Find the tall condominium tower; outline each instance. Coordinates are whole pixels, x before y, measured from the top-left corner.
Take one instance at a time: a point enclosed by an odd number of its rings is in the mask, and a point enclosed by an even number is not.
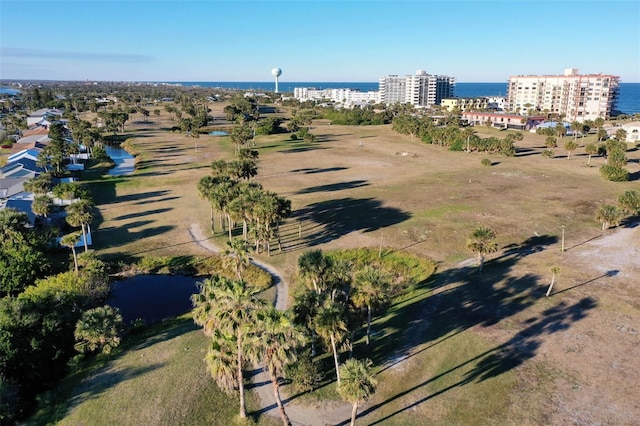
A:
[[[510,111],[525,114],[531,109],[535,109],[536,113],[551,113],[564,115],[566,120],[577,121],[593,120],[600,117],[605,118],[610,116],[616,105],[618,94],[619,77],[614,75],[596,74],[580,75],[578,69],[567,68],[562,75],[541,75],[513,76],[509,78],[507,104]]]
[[[381,77],[379,81],[380,101],[388,105],[396,103],[408,103],[417,107],[428,107],[439,104],[443,98],[454,97],[455,78],[441,75],[431,75],[419,69],[415,75],[406,75],[404,76],[392,75]]]

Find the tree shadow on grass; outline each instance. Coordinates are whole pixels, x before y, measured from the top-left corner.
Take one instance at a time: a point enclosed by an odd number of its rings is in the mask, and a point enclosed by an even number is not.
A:
[[[399,409],[370,424],[380,424],[403,412],[413,408],[452,389],[472,383],[487,380],[500,375],[521,365],[526,361],[534,357],[542,342],[543,336],[566,330],[574,323],[586,317],[589,311],[596,307],[596,301],[590,297],[586,297],[570,305],[563,302],[544,311],[539,318],[533,318],[527,326],[506,342],[471,358],[396,395],[363,411],[358,417],[364,416],[373,412],[383,406],[437,381],[437,380],[458,370],[467,367],[472,367],[463,374],[463,378]]]
[[[307,222],[312,226],[306,228],[304,233],[301,237],[304,245],[312,246],[328,242],[354,231],[369,232],[403,222],[410,218],[410,213],[391,207],[385,207],[381,201],[371,198],[343,198],[341,199],[323,201],[309,205],[295,212],[294,216],[298,223]],[[299,243],[298,234],[292,233],[288,241],[283,238],[283,246],[286,248]]]
[[[386,316],[375,321],[372,328],[384,338],[375,338],[370,348],[361,343],[355,348],[356,357],[366,357],[373,360],[374,364],[382,367],[379,373],[401,366],[405,361],[434,347],[473,327],[489,327],[515,316],[543,299],[545,286],[541,285],[539,276],[532,274],[514,276],[509,273],[522,258],[556,243],[558,238],[552,236],[532,237],[520,244],[506,247],[503,254],[486,262],[484,273],[479,273],[475,267],[463,266],[440,272],[432,277],[417,290],[418,296],[411,299],[398,301],[388,309]],[[535,356],[540,345],[542,336],[568,329],[573,323],[583,318],[597,305],[592,298],[584,298],[572,306],[562,301],[537,316],[530,317],[521,323],[523,327],[508,341],[489,350],[474,354],[462,363],[398,394],[363,411],[360,416],[371,414],[387,404],[406,396],[414,402],[377,421],[379,423],[420,404],[451,389],[498,376],[509,371]],[[426,390],[438,386],[439,380],[455,371],[455,375],[443,381],[440,389],[423,397]]]
[[[318,192],[331,192],[350,189],[358,188],[371,185],[367,181],[363,180],[353,180],[355,181],[344,182],[315,186],[302,189],[296,192],[297,195]]]

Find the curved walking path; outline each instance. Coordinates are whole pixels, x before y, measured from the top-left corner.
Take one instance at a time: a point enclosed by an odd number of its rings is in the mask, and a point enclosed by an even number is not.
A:
[[[283,404],[292,424],[298,426],[321,426],[343,424],[349,423],[351,414],[351,405],[339,402],[333,403],[324,403],[314,406],[306,406],[296,405],[283,395]],[[271,382],[268,373],[261,368],[256,368],[252,373],[252,388],[260,398],[261,408],[258,413],[280,418],[280,414],[275,399]],[[276,296],[275,307],[279,310],[285,310],[287,306],[289,286],[280,272],[270,265],[251,257],[251,263],[267,271],[273,277],[276,288]],[[221,249],[211,241],[210,237],[206,237],[201,227],[194,223],[189,228],[190,235],[194,242],[204,249],[214,253],[220,253]]]

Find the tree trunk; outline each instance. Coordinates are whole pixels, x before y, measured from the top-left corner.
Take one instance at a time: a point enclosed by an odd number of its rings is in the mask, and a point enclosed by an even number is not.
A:
[[[546,297],[550,297],[549,296],[551,292],[555,281],[556,275],[554,274],[552,278],[552,280],[548,289],[546,293]]]
[[[312,348],[311,353],[312,357],[315,357],[317,355],[316,342],[316,333],[314,328],[312,326],[311,331],[311,342]]]
[[[333,334],[331,334],[331,343],[333,351],[336,371],[337,382],[338,386],[339,386],[341,382],[340,377],[339,366],[338,355],[336,345],[335,338]]]
[[[372,314],[372,310],[370,305],[367,305],[367,311],[368,309],[367,316],[367,322],[366,341],[366,345],[370,345],[370,336],[371,324]]]
[[[243,376],[242,365],[243,365],[242,354],[242,340],[239,334],[237,341],[238,341],[237,346],[238,355],[237,356],[237,376],[239,393],[240,401],[240,412],[239,414],[241,418],[247,418],[245,403]]]
[[[81,222],[81,226],[83,234],[85,254],[88,250],[87,233],[85,228],[85,224]]]
[[[353,426],[355,425],[355,421],[357,416],[358,404],[357,400],[356,402],[354,402],[351,415],[351,421],[350,425]]]
[[[75,272],[76,276],[77,276],[79,272],[77,256],[75,248],[74,244],[73,246],[72,244],[71,248],[73,255],[74,260]]]
[[[232,239],[232,224],[231,217],[228,213],[227,215],[228,227],[228,232],[229,240],[231,243]]]
[[[478,256],[479,258],[479,271],[482,272],[483,268],[484,261],[484,257],[480,252]]]
[[[587,166],[590,167],[591,154],[589,154],[588,157],[588,161]]]
[[[281,399],[279,392],[279,387],[277,375],[270,369],[270,372],[272,383],[274,394],[276,401],[278,407],[283,421],[284,426],[291,426],[291,422],[287,415],[283,405]]]
[[[211,227],[212,231],[215,236],[215,226],[214,213],[214,209],[212,205],[210,211]]]

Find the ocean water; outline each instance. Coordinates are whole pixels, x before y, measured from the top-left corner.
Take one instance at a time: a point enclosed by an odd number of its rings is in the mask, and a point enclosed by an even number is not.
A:
[[[363,92],[378,90],[379,86],[378,82],[285,82],[279,81],[279,89],[280,93],[293,93],[295,87],[313,87],[319,89],[344,88],[357,89]],[[453,93],[458,97],[501,96],[507,97],[507,83],[465,82],[457,82]],[[616,109],[626,114],[640,113],[640,83],[620,83],[619,97]],[[252,91],[274,91],[274,82],[270,82],[165,82],[171,84],[179,84],[185,86],[217,87],[221,88]]]

